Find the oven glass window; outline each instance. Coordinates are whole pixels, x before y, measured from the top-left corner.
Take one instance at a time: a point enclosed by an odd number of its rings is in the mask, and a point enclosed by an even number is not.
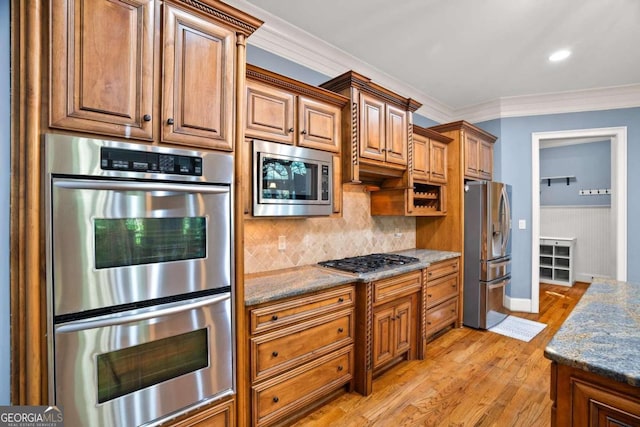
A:
[[[95,263],[96,269],[204,258],[206,254],[206,217],[180,217],[178,218],[134,218],[112,219],[94,219],[95,247]]]
[[[207,328],[191,332],[99,355],[97,359],[98,402],[102,403],[110,400],[203,368],[208,367],[208,349]]]
[[[315,164],[297,160],[295,161],[265,157],[264,156],[262,164],[262,199],[308,200],[318,200],[318,164]]]

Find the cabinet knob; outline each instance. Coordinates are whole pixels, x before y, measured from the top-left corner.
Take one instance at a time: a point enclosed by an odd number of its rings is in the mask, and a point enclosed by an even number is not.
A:
[[[433,272],[429,272],[428,275],[431,276],[433,275]]]
[[[455,313],[455,309],[451,309],[451,312],[454,313]]]
[[[272,314],[271,320],[274,321],[278,320],[278,315],[274,314],[273,316]]]
[[[290,133],[294,132],[294,128],[292,127],[288,129],[289,134]]]
[[[340,303],[344,302],[344,298],[343,297],[339,297],[338,300],[339,304]]]
[[[398,315],[397,314],[396,319],[400,319],[401,317],[402,316]]]
[[[430,298],[432,297],[432,294],[427,294],[427,297]]]
[[[427,322],[427,325],[431,325],[432,323],[431,322]]]
[[[279,399],[276,395],[274,398],[273,396],[273,401],[274,403],[278,403],[279,401]]]
[[[344,369],[342,365],[339,365],[337,369],[338,371],[342,371]]]
[[[278,357],[279,353],[277,351],[273,351],[272,354],[273,357]]]
[[[143,120],[147,122],[151,121],[151,115],[147,114],[146,114],[143,116]]]
[[[339,326],[338,331],[340,333],[344,332],[344,330],[341,326],[340,328]]]
[[[167,118],[167,123],[168,125],[172,125],[174,124],[174,120],[173,118],[169,118],[168,120]]]
[[[302,130],[301,133],[302,134],[304,135],[308,133],[307,132],[306,130]]]

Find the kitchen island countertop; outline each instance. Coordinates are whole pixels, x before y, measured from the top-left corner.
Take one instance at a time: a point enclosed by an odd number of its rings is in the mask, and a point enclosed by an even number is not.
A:
[[[620,281],[596,279],[590,286],[564,323],[546,347],[545,357],[560,364],[590,372],[640,388],[640,285]]]
[[[310,265],[266,272],[250,274],[245,276],[245,306],[249,306],[313,292],[345,284],[357,282],[368,282],[385,278],[424,268],[435,262],[458,257],[461,253],[424,249],[410,249],[396,252],[394,253],[418,258],[419,262],[404,265],[368,273],[357,274],[344,272],[316,265]]]

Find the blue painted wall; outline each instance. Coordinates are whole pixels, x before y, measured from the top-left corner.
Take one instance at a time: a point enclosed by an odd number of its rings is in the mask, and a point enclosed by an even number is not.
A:
[[[10,299],[9,286],[10,271],[9,260],[10,206],[9,202],[10,180],[10,29],[10,1],[0,1],[0,236],[4,236],[0,241],[0,405],[10,405],[10,310],[9,303]]]
[[[530,278],[532,262],[530,225],[532,216],[531,195],[531,177],[532,173],[531,150],[531,133],[539,132],[627,126],[627,145],[628,191],[627,260],[628,266],[627,281],[640,283],[640,263],[634,261],[640,251],[640,223],[633,221],[640,209],[640,169],[636,165],[640,164],[640,108],[622,109],[500,119],[499,132],[491,132],[500,138],[500,180],[509,183],[513,186],[513,198],[512,215],[514,222],[521,218],[527,221],[527,230],[520,230],[514,227],[512,246],[512,283],[507,292],[513,298],[531,298]],[[478,124],[483,128],[496,125],[490,122]]]
[[[611,205],[611,195],[595,195],[583,196],[578,194],[580,189],[607,189],[611,187],[611,141],[600,141],[602,142],[587,143],[565,146],[546,148],[540,150],[540,177],[569,176],[575,176],[575,180],[571,179],[568,186],[565,181],[560,180],[542,181],[540,185],[540,206],[566,206]]]

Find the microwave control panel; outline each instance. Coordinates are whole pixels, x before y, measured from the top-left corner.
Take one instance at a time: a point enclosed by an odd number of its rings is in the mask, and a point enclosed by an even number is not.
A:
[[[326,165],[322,165],[321,180],[321,189],[322,195],[321,193],[321,198],[324,202],[329,200],[329,167]]]
[[[128,172],[159,173],[198,176],[202,176],[202,157],[197,157],[142,151],[129,150],[106,147],[101,147],[101,168],[104,170],[114,170]]]

